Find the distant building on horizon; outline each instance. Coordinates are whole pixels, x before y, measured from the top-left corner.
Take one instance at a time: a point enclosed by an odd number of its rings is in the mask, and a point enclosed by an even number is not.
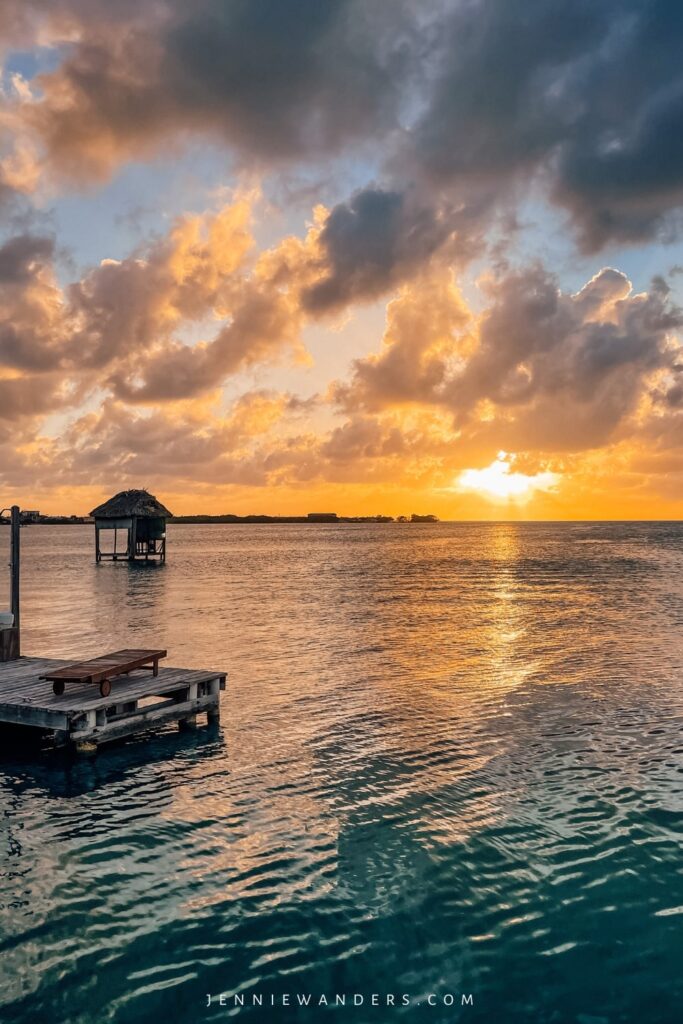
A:
[[[337,513],[329,512],[321,513],[307,513],[307,520],[311,522],[338,522],[339,520]]]

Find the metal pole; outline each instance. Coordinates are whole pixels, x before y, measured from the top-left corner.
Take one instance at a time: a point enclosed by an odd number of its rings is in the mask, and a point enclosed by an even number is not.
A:
[[[17,651],[19,655],[20,635],[20,509],[17,505],[11,507],[11,557],[10,561],[11,573],[11,610],[14,616],[14,626],[17,631]]]

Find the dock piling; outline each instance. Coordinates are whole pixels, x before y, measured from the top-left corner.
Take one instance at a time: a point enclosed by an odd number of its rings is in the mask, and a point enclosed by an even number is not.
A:
[[[11,559],[10,563],[11,585],[11,608],[14,618],[14,627],[17,631],[17,658],[20,653],[20,527],[20,508],[14,504],[11,509]]]
[[[0,627],[0,663],[13,661],[20,657],[20,527],[21,515],[19,506],[11,506],[10,535],[10,607],[13,617],[12,625],[7,627]]]

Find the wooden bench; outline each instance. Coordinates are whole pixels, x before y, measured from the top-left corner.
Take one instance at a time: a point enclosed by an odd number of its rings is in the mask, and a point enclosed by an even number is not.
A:
[[[95,684],[99,684],[99,690],[102,697],[108,697],[111,692],[111,680],[117,677],[138,669],[151,669],[154,676],[158,675],[159,660],[167,655],[167,650],[130,649],[118,651],[87,661],[72,664],[55,670],[39,677],[48,681],[52,681],[54,694],[58,696],[63,695],[66,682]]]

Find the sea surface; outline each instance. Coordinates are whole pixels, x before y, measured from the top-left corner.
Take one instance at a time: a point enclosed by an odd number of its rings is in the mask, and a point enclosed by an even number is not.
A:
[[[0,1021],[21,1024],[193,1024],[206,1021],[490,1022],[494,1024],[679,1024],[683,1015],[683,525],[662,523],[170,526],[165,567],[94,564],[92,527],[35,527],[23,529],[23,653],[79,658],[128,645],[166,646],[169,664],[228,670],[220,727],[185,734],[172,729],[80,759],[12,749],[3,735],[0,756]],[[2,529],[0,551],[3,566],[10,532]]]

